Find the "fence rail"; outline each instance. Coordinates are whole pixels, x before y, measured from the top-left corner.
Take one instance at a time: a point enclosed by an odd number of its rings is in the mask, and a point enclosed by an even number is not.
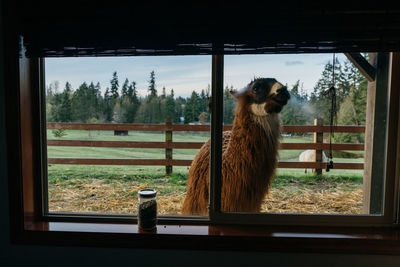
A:
[[[165,142],[120,141],[103,141],[81,140],[47,140],[47,146],[54,146],[93,147],[113,147],[136,148],[157,148],[166,150],[166,159],[127,159],[121,158],[117,159],[101,158],[48,158],[48,164],[69,164],[92,165],[143,165],[166,166],[167,173],[172,172],[172,166],[189,166],[193,160],[188,160],[172,159],[172,149],[198,149],[204,144],[201,142],[172,142],[172,132],[176,131],[197,132],[205,132],[210,131],[210,125],[189,125],[173,124],[169,122],[163,124],[94,124],[72,123],[47,123],[47,129],[84,130],[137,131],[165,132],[166,138]],[[282,126],[282,132],[287,133],[314,133],[314,143],[281,143],[280,149],[291,150],[301,150],[312,149],[316,150],[316,155],[322,155],[322,150],[329,150],[331,146],[333,150],[345,150],[364,151],[364,144],[347,144],[335,143],[331,145],[323,142],[323,134],[331,131],[331,126],[320,125],[320,121],[315,121],[316,125],[304,126]],[[321,161],[322,157],[317,157],[314,162],[278,161],[278,168],[313,168],[318,174],[326,167],[326,163]],[[365,133],[365,126],[334,126],[333,131],[343,133]],[[335,162],[334,169],[363,169],[365,164],[356,162]],[[223,130],[230,130],[232,125],[225,125]]]
[[[196,125],[174,124],[169,125],[167,124],[99,124],[73,123],[47,123],[47,129],[54,129],[77,130],[104,130],[127,131],[183,131],[206,132],[210,131],[210,125]],[[308,126],[290,126],[286,125],[282,127],[282,132],[287,132],[292,133],[297,132],[308,132],[312,133],[317,132],[326,133],[330,132],[331,128],[330,126],[306,125]],[[333,132],[350,133],[365,133],[365,126],[333,126]],[[231,130],[232,125],[224,125],[223,130]]]
[[[129,141],[97,141],[75,140],[48,140],[46,145],[53,146],[63,146],[86,147],[113,147],[136,148],[154,148],[167,149],[165,148],[174,149],[198,149],[204,144],[200,142],[151,142]],[[316,150],[330,150],[330,145],[326,143],[281,143],[280,149],[293,150],[315,149]],[[350,150],[359,151],[364,150],[364,144],[346,144],[336,143],[332,145],[332,150]]]

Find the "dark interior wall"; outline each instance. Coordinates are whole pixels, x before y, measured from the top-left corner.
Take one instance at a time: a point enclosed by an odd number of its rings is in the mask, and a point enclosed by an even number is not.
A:
[[[0,26],[0,213],[0,266],[97,266],[136,266],[140,264],[144,266],[268,266],[385,266],[400,266],[400,257],[396,256],[372,255],[348,255],[326,254],[267,253],[237,252],[231,252],[172,250],[128,249],[95,248],[79,247],[57,247],[39,246],[11,245],[9,238],[9,214],[7,180],[7,166],[6,149],[13,149],[7,146],[5,131],[4,90],[4,61],[2,45],[3,40]]]

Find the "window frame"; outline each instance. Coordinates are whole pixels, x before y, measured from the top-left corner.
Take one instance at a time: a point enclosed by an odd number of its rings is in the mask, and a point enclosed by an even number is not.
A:
[[[380,158],[372,153],[372,163],[379,166],[372,165],[371,175],[378,175],[382,177],[384,191],[382,197],[383,206],[382,213],[377,215],[373,214],[350,215],[342,214],[294,214],[266,213],[222,212],[218,209],[210,210],[213,215],[213,219],[216,223],[225,224],[244,224],[279,225],[302,225],[325,226],[387,226],[398,223],[396,211],[399,207],[399,203],[395,201],[399,193],[398,190],[399,177],[396,164],[394,160],[399,153],[398,142],[394,141],[395,132],[398,132],[398,109],[399,99],[398,89],[396,86],[396,77],[392,75],[393,69],[393,53],[382,53],[378,53],[377,58],[382,60],[378,61],[376,79],[380,84],[376,90],[383,91],[380,98],[386,101],[386,113],[380,116],[376,127],[374,118],[374,133],[382,132],[380,127],[385,126],[382,135],[383,139],[374,139],[373,146],[373,150],[378,150]],[[394,64],[396,68],[398,64],[398,55],[396,55]],[[377,115],[375,109],[377,105],[373,107],[375,117]],[[380,164],[382,155],[384,158],[383,164]]]
[[[188,230],[181,232],[174,230],[158,234],[145,234],[135,230],[128,230],[113,231],[113,227],[122,227],[122,223],[136,223],[132,218],[126,217],[112,221],[104,217],[95,218],[96,224],[92,225],[87,223],[93,219],[84,216],[72,217],[50,218],[53,222],[48,222],[49,218],[42,216],[43,207],[38,200],[38,190],[44,186],[37,179],[42,167],[34,164],[41,159],[40,136],[36,127],[41,115],[37,113],[37,95],[40,78],[31,74],[41,68],[34,59],[18,58],[18,48],[11,46],[11,52],[5,56],[9,67],[6,71],[6,92],[7,143],[11,146],[15,146],[15,150],[7,149],[8,157],[11,229],[13,243],[34,244],[46,244],[132,247],[212,249],[230,249],[271,251],[306,251],[310,250],[328,252],[349,251],[399,254],[400,249],[392,247],[393,243],[400,244],[397,230],[392,229],[398,220],[393,217],[383,222],[378,220],[362,226],[380,226],[379,231],[356,227],[349,228],[335,222],[336,227],[330,228],[325,225],[332,225],[332,220],[317,230],[306,226],[277,226],[278,221],[268,218],[270,226],[251,226],[248,221],[253,219],[253,215],[246,213],[248,226],[228,226],[233,223],[223,220],[216,204],[211,205],[210,219],[193,220],[191,216],[161,220],[161,226],[167,229],[177,227]],[[395,155],[388,169],[386,183],[398,176],[399,144],[395,138],[389,139],[387,155]],[[399,105],[390,105],[388,134],[392,136],[399,137],[398,121]],[[398,180],[396,179],[396,185],[390,189],[397,193],[392,205],[393,215],[398,202],[397,190]],[[313,215],[285,215],[307,220]],[[398,102],[398,92],[389,92],[396,97],[390,99]],[[191,229],[188,222],[196,224],[208,224],[204,226],[195,226]],[[218,97],[213,103],[214,107],[223,99]],[[217,128],[213,130],[217,135],[223,132]],[[398,64],[400,58],[397,53],[397,71],[400,71]],[[221,158],[221,150],[213,156]],[[204,233],[196,233],[195,229],[203,229]],[[244,246],[242,241],[250,241],[250,245]],[[222,83],[215,80],[215,89]],[[232,216],[226,213],[227,218],[236,218],[236,214]],[[400,82],[393,77],[397,87]],[[221,64],[221,60],[216,61],[216,65]],[[27,153],[30,146],[32,154]],[[69,219],[76,222],[66,223]],[[190,243],[182,244],[182,240]],[[346,246],[342,242],[350,242]],[[342,215],[327,215],[337,217]],[[302,244],[300,249],[298,241]],[[219,121],[217,116],[214,120]]]
[[[270,226],[266,227],[254,226],[245,227],[237,225],[233,226],[222,225],[198,226],[208,228],[208,234],[196,233],[195,228],[190,228],[191,234],[171,230],[161,234],[145,234],[132,230],[128,231],[112,232],[112,228],[120,226],[102,222],[95,225],[84,223],[46,222],[32,207],[35,200],[32,186],[35,178],[33,171],[23,174],[23,154],[31,153],[29,149],[23,145],[22,138],[33,137],[29,123],[21,120],[21,96],[31,97],[20,91],[19,52],[17,32],[21,30],[21,24],[35,33],[45,33],[46,28],[42,29],[39,25],[48,25],[49,19],[47,15],[50,8],[32,3],[21,10],[14,1],[6,1],[4,5],[3,20],[3,60],[5,88],[4,93],[6,127],[7,157],[7,166],[11,241],[15,244],[44,245],[64,245],[111,247],[163,248],[168,249],[243,250],[253,251],[357,253],[366,254],[400,254],[400,232],[394,224],[390,227],[326,227]],[[283,16],[270,26],[270,19],[256,29],[265,30],[264,41],[271,37],[271,28],[280,29],[276,40],[292,39],[297,40],[311,40],[310,44],[319,39],[333,40],[340,39],[338,47],[344,43],[352,47],[354,38],[359,38],[361,45],[380,43],[376,47],[399,51],[398,40],[395,36],[396,28],[391,27],[397,13],[389,14],[386,9],[375,5],[366,11],[353,8],[341,9],[343,12],[319,5],[315,10],[306,5],[303,9],[295,5],[289,11],[299,19],[297,24]],[[248,32],[252,25],[246,20],[241,20],[232,27],[230,19],[221,19],[221,15],[228,14],[232,18],[232,12],[226,12],[226,8],[235,13],[235,7],[212,5],[212,19],[202,27],[193,27],[194,23],[179,24],[172,20],[174,27],[161,27],[159,32],[170,29],[178,34],[174,37],[189,36],[198,36],[194,40],[213,40],[221,43],[226,39],[226,28],[232,40],[239,42],[260,41],[257,30]],[[389,131],[390,140],[394,146],[390,146],[387,155],[391,154],[394,168],[389,170],[392,174],[391,179],[399,176],[399,148],[400,130],[393,126],[393,132]],[[76,20],[65,20],[63,24],[58,20],[51,21],[57,31],[67,28],[71,29],[71,21],[77,30],[86,23],[86,12],[84,21],[79,15]],[[398,103],[389,108],[397,124],[399,107]],[[327,26],[314,27],[316,21],[332,23]],[[186,26],[184,34],[175,29],[176,24]],[[92,21],[99,22],[104,18],[100,12]],[[21,132],[22,123],[28,123],[28,132]],[[396,73],[400,73],[399,55],[397,55]],[[400,88],[400,79],[393,79],[396,88]],[[103,29],[106,24],[94,24],[98,29]],[[387,21],[380,26],[376,28],[376,21]],[[32,153],[27,163],[32,162],[36,159]],[[397,193],[393,206],[400,202]],[[228,23],[219,26],[217,19]],[[379,18],[389,16],[389,20],[379,20]],[[398,190],[398,178],[393,189]],[[57,229],[51,228],[52,224],[61,226]],[[287,14],[287,6],[280,9]],[[115,18],[120,17],[120,12],[115,12]],[[132,30],[131,24],[127,24],[126,29]],[[242,16],[243,10],[239,9],[237,13]],[[141,25],[140,18],[134,22]],[[180,9],[172,8],[177,12],[181,13]],[[188,228],[187,224],[178,228]],[[303,18],[313,18],[308,21]],[[280,51],[286,51],[284,46]]]
[[[159,215],[159,223],[207,224],[276,225],[351,226],[387,226],[395,222],[393,205],[395,196],[395,191],[390,192],[392,182],[388,174],[384,180],[385,170],[395,169],[387,161],[384,169],[379,168],[373,168],[371,173],[381,176],[386,185],[387,191],[383,200],[384,206],[383,214],[376,215],[368,214],[355,215],[337,214],[304,214],[268,213],[222,212],[220,204],[221,200],[222,138],[223,123],[222,119],[224,78],[224,55],[212,55],[212,94],[213,98],[211,110],[211,140],[210,171],[210,192],[209,215],[205,216]],[[44,219],[51,221],[107,221],[111,222],[122,221],[136,221],[136,215],[107,214],[63,213],[47,212],[47,171],[46,145],[41,145],[41,156],[42,160],[41,179],[42,199],[37,200],[41,205],[41,213]],[[45,106],[44,99],[45,84],[44,79],[44,59],[38,59],[38,68],[33,70],[38,72],[35,76],[39,76],[39,89],[41,93],[41,114],[40,144],[46,144],[46,129],[44,113]],[[390,88],[388,73],[389,65],[389,56],[384,52],[382,58],[384,59],[380,66],[383,70],[383,74],[378,70],[377,79],[380,78],[380,89],[387,96]],[[390,125],[388,121],[383,134],[385,138],[373,149],[379,149],[381,154],[386,152],[386,142]]]

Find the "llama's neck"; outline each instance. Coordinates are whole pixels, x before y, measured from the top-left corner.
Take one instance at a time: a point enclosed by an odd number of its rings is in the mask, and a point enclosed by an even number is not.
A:
[[[271,141],[275,143],[279,141],[281,135],[281,131],[280,120],[278,114],[274,113],[263,116],[250,115],[251,121],[260,128],[261,128],[261,131],[265,132],[266,138]]]
[[[237,111],[234,123],[229,144],[223,156],[223,159],[227,166],[225,168],[232,169],[232,172],[227,171],[226,177],[230,182],[226,182],[227,186],[223,187],[223,191],[226,194],[236,195],[231,198],[242,199],[241,206],[234,210],[251,211],[258,211],[276,170],[280,135],[280,120],[277,114],[269,114],[262,116],[258,116],[247,113],[238,113]],[[237,188],[234,192],[228,191],[232,188]],[[246,196],[246,192],[252,193]],[[225,207],[226,211],[231,208]]]
[[[261,139],[261,140],[265,140],[267,145],[271,148],[279,146],[279,140],[281,136],[281,127],[279,115],[275,113],[269,114],[263,116],[259,116],[238,110],[236,114],[235,119],[233,125],[233,131],[234,135],[247,136],[251,137],[245,140],[257,142]]]
[[[241,150],[239,150],[243,157],[250,159],[255,157],[260,159],[262,161],[268,158],[276,158],[278,151],[279,143],[281,135],[281,129],[280,120],[278,114],[270,114],[263,116],[258,116],[247,113],[237,113],[233,125],[231,141],[240,144]],[[247,149],[252,147],[255,148],[251,151],[247,151]],[[239,152],[237,149],[235,153]]]

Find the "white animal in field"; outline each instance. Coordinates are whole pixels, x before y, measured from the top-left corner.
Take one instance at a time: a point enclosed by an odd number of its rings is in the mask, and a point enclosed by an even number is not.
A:
[[[308,150],[306,150],[302,152],[299,156],[299,161],[302,162],[314,162],[315,160],[315,155],[316,151],[312,149]],[[322,162],[327,162],[327,158],[324,152],[322,150]],[[307,169],[305,169],[305,173],[307,173]]]

